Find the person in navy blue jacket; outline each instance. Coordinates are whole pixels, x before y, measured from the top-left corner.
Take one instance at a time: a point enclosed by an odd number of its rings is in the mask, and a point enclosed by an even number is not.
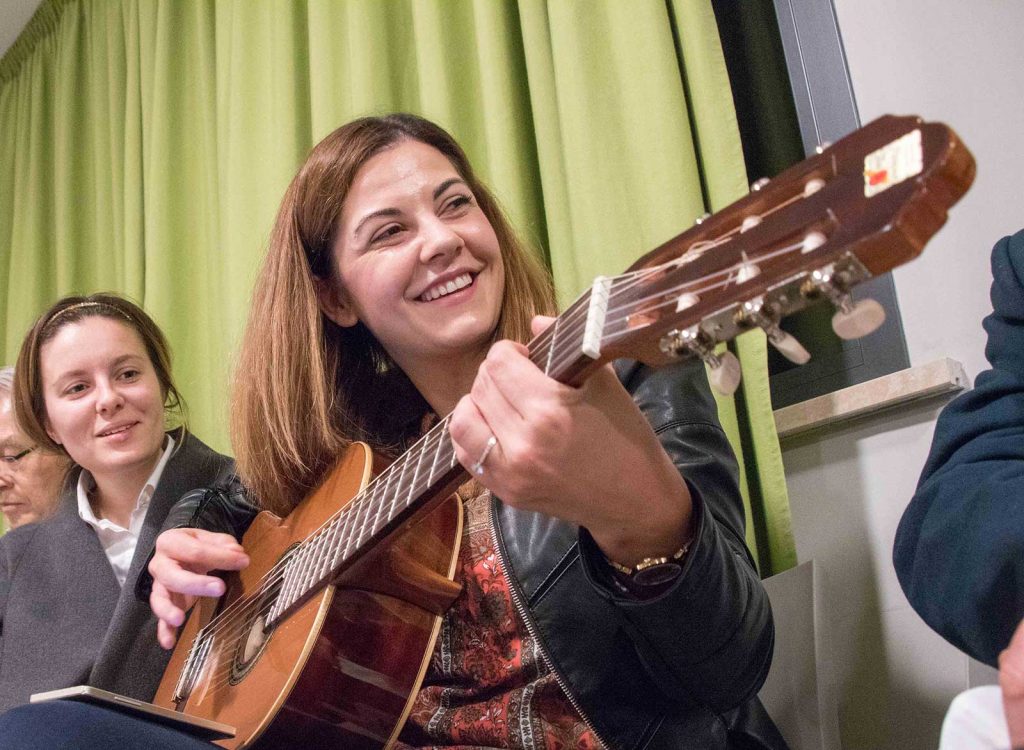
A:
[[[901,584],[912,606],[933,629],[970,656],[993,666],[1024,616],[1024,231],[1000,240],[993,249],[991,297],[994,311],[982,323],[988,335],[986,356],[992,367],[978,375],[975,388],[946,405],[938,420],[931,449],[916,492],[899,524],[894,547],[894,564]]]

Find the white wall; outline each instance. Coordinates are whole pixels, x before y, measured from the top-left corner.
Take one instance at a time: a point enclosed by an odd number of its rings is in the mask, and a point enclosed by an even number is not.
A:
[[[42,0],[0,0],[0,57],[13,44],[40,4]]]
[[[974,187],[951,212],[950,220],[917,260],[893,273],[912,366],[946,356],[963,362],[971,379],[984,367],[982,318],[989,310],[989,252],[996,239],[1024,227],[1020,193],[1015,189],[1024,175],[1024,48],[1019,39],[1024,26],[1024,3],[1007,0],[834,0],[862,122],[886,113],[917,114],[952,125],[975,155],[979,169]],[[842,747],[911,750],[936,747],[941,719],[952,696],[987,674],[935,634],[912,612],[897,582],[890,558],[895,529],[928,451],[940,403],[933,402],[865,419],[830,431],[794,439],[783,445],[800,560],[814,559],[825,576],[828,626],[835,659],[833,675],[838,693]]]

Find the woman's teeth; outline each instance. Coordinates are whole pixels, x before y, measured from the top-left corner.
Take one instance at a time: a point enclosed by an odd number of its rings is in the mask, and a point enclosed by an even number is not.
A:
[[[420,296],[422,301],[428,302],[467,287],[472,283],[472,278],[469,273],[465,273],[444,284],[439,285],[430,289]]]
[[[111,430],[105,431],[101,433],[101,437],[105,437],[123,432],[130,428],[133,425],[124,425],[124,426]]]

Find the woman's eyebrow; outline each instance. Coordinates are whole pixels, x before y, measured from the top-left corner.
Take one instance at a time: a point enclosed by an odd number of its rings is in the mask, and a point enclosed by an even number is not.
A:
[[[353,235],[358,235],[363,226],[369,221],[375,218],[384,217],[391,217],[398,216],[400,213],[398,209],[392,208],[385,208],[372,212],[361,219],[353,231]]]
[[[460,183],[468,188],[465,181],[458,177],[454,177],[444,181],[435,190],[433,196],[435,200],[439,197],[454,184],[458,184]]]

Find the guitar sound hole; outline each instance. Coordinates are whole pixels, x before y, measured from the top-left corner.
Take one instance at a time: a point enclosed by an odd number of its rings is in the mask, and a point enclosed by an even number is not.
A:
[[[278,572],[264,592],[255,602],[247,606],[238,626],[238,634],[231,665],[229,680],[230,684],[235,685],[245,678],[261,656],[274,632],[274,627],[267,628],[267,615],[277,599],[283,584],[283,574]],[[281,561],[283,563],[297,546],[296,544],[286,552]],[[282,563],[276,567],[280,572],[286,568]]]

